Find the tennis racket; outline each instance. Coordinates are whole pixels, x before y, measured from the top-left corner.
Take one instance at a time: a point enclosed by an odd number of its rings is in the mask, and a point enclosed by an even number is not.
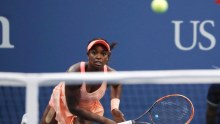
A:
[[[170,94],[172,95],[167,95],[163,97],[158,99],[155,103],[153,103],[151,107],[148,109],[141,115],[137,118],[136,119],[123,122],[117,124],[189,124],[193,118],[194,114],[194,108],[192,102],[186,96],[179,94]]]

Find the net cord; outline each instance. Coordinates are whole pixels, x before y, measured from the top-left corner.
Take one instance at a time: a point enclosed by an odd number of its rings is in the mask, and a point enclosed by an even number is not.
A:
[[[0,86],[26,86],[26,105],[25,107],[28,118],[29,122],[27,123],[35,124],[39,123],[38,115],[39,115],[38,95],[39,91],[39,86],[50,86],[58,84],[61,81],[65,81],[70,84],[77,83],[73,81],[89,81],[94,84],[97,81],[101,81],[105,80],[110,82],[119,81],[123,84],[137,84],[144,84],[148,83],[155,84],[182,84],[180,83],[189,84],[197,84],[220,83],[220,69],[202,69],[198,70],[167,70],[145,71],[122,71],[107,73],[96,72],[94,73],[87,73],[83,74],[75,72],[71,73],[27,73],[4,72],[0,72]]]

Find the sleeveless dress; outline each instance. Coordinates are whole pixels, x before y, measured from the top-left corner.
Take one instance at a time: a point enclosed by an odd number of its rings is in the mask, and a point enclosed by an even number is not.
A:
[[[76,116],[69,112],[66,101],[65,92],[65,82],[60,82],[53,90],[49,103],[50,106],[53,107],[56,113],[56,117],[55,118],[58,122],[58,124],[73,124],[74,120],[74,119]],[[104,112],[104,109],[101,103],[100,104],[100,99],[104,96],[107,86],[106,82],[103,82],[99,88],[95,91],[90,93],[87,92],[86,88],[86,84],[87,83],[83,82],[81,88],[80,87],[81,96],[79,104],[80,107],[97,114],[101,116],[103,116]],[[82,74],[85,73],[85,62],[81,62],[80,65],[80,70]],[[104,72],[107,72],[107,67],[105,64],[104,68]]]

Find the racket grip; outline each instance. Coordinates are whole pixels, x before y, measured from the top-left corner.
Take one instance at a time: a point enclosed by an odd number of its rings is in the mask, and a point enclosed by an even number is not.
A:
[[[133,121],[131,120],[130,120],[123,122],[117,124],[133,124]]]

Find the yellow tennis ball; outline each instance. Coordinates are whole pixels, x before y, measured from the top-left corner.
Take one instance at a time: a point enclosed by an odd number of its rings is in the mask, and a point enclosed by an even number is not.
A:
[[[167,11],[168,7],[168,2],[165,0],[153,0],[151,4],[151,7],[154,12],[159,13],[163,13]]]

